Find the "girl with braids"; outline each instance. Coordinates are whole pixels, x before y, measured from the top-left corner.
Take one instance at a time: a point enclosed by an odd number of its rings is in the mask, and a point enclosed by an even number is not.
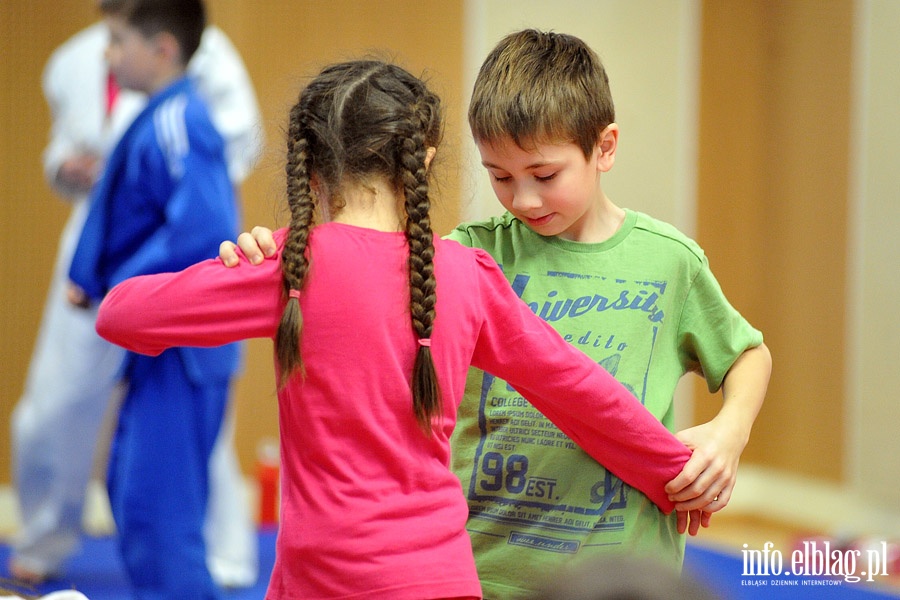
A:
[[[691,453],[603,369],[569,344],[519,300],[488,253],[434,237],[429,218],[429,168],[442,134],[441,101],[421,81],[395,65],[377,61],[352,61],[329,66],[310,82],[289,114],[286,171],[290,226],[276,232],[277,254],[256,268],[245,261],[228,270],[217,260],[202,262],[181,272],[133,278],[112,289],[101,306],[97,327],[100,335],[137,353],[156,354],[171,346],[213,346],[251,337],[274,339],[281,437],[282,479],[281,527],[267,599],[360,598],[481,598],[466,522],[467,508],[459,481],[449,469],[451,436],[470,364],[508,380],[522,395],[506,406],[512,420],[527,399],[588,452],[648,495],[665,511],[673,510],[663,486],[679,474]],[[552,482],[529,480],[526,461],[501,461],[495,448],[481,448],[485,476],[478,484],[482,490],[531,486],[534,495],[552,494]]]

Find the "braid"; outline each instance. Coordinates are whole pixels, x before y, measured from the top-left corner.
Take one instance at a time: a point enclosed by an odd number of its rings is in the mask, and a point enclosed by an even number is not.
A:
[[[309,271],[308,240],[318,201],[329,215],[338,214],[346,205],[341,192],[366,185],[368,181],[387,181],[404,194],[406,218],[405,233],[409,249],[408,268],[412,328],[419,343],[412,373],[411,389],[415,419],[428,436],[433,434],[433,419],[442,413],[442,399],[430,346],[435,318],[436,286],[434,271],[434,241],[431,227],[427,161],[429,148],[436,147],[441,138],[442,121],[439,98],[428,90],[423,82],[399,67],[375,59],[336,64],[325,68],[304,90],[290,114],[286,173],[291,222],[282,257],[283,285],[288,298],[276,338],[276,354],[280,370],[280,386],[303,365],[300,354],[301,315],[298,296]],[[315,176],[316,190],[311,189],[311,177]]]
[[[435,315],[436,293],[436,280],[434,274],[434,253],[433,236],[429,214],[430,206],[426,163],[425,117],[416,112],[412,120],[411,135],[402,141],[400,153],[401,177],[405,195],[405,207],[407,215],[406,232],[409,248],[410,309],[413,328],[419,341],[412,379],[413,407],[415,415],[421,427],[430,434],[432,430],[432,417],[441,413],[442,405],[441,394],[430,348],[430,343]]]
[[[287,301],[276,335],[276,354],[280,372],[279,386],[283,386],[294,372],[303,367],[300,351],[300,335],[302,327],[302,316],[297,293],[302,287],[310,266],[306,252],[310,228],[314,218],[315,202],[310,187],[308,142],[303,131],[304,111],[299,103],[291,110],[288,137],[288,144],[286,171],[287,181],[287,198],[291,216],[289,230],[282,255],[282,269],[283,283]]]

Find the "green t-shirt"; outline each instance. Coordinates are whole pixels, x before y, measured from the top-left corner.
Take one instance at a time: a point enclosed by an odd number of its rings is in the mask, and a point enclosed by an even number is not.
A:
[[[601,243],[580,243],[536,234],[509,214],[482,222],[462,224],[448,236],[465,245],[486,249],[499,264],[517,294],[571,343],[599,362],[671,430],[673,426],[673,394],[678,381],[688,370],[703,374],[711,391],[717,390],[731,365],[747,349],[761,344],[762,336],[727,302],[699,246],[670,225],[629,209],[622,227],[611,239]],[[675,515],[664,516],[644,494],[624,484],[576,446],[504,381],[472,368],[453,439],[453,468],[460,479],[471,511],[467,523],[486,600],[524,598],[549,574],[573,561],[611,552],[649,553],[681,568],[685,539],[677,533]]]

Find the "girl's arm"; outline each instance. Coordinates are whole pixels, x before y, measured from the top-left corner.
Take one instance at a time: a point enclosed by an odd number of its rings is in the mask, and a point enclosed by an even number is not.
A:
[[[691,455],[691,451],[670,432],[623,386],[595,362],[563,339],[553,328],[538,317],[517,297],[492,259],[484,252],[478,251],[480,268],[476,285],[483,307],[484,320],[473,358],[473,365],[506,380],[585,451],[624,481],[642,491],[667,514],[675,507],[665,490],[665,485],[679,474]]]
[[[692,453],[679,441],[621,385],[606,371],[561,338],[555,330],[534,315],[512,291],[493,259],[479,251],[486,284],[483,294],[487,303],[486,314],[503,316],[502,320],[486,322],[479,346],[479,353],[473,360],[477,366],[512,383],[543,413],[591,455],[625,481],[644,492],[667,513],[675,507],[663,487],[677,475],[682,489],[691,484],[703,471],[679,474]],[[252,264],[259,264],[275,253],[276,244],[271,231],[264,227],[254,227],[250,233],[242,233],[235,244],[229,241],[221,242],[220,257],[226,266],[236,266],[245,252]],[[712,498],[701,484],[682,495],[697,494],[704,507]],[[700,514],[696,511],[690,515],[693,534],[699,526]],[[689,515],[685,513],[679,517],[686,522]]]
[[[113,288],[100,305],[96,329],[105,339],[138,353],[156,355],[168,348],[178,346],[211,347],[253,337],[273,338],[284,304],[281,280],[280,262],[276,256],[253,268],[241,254],[237,268],[224,269],[218,259],[203,261],[180,272],[143,276],[128,279]]]

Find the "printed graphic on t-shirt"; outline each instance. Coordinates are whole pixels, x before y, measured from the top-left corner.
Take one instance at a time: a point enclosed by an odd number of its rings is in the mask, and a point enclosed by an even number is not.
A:
[[[467,494],[470,511],[469,529],[474,533],[504,529],[508,544],[561,553],[577,553],[583,544],[618,544],[625,527],[629,488],[592,459],[507,383],[484,373],[477,416],[480,442],[476,447]],[[656,281],[638,281],[554,271],[536,276],[516,274],[511,285],[536,315],[551,323],[566,340],[596,360],[644,403],[648,375],[659,330],[665,318],[663,299],[667,283]]]

